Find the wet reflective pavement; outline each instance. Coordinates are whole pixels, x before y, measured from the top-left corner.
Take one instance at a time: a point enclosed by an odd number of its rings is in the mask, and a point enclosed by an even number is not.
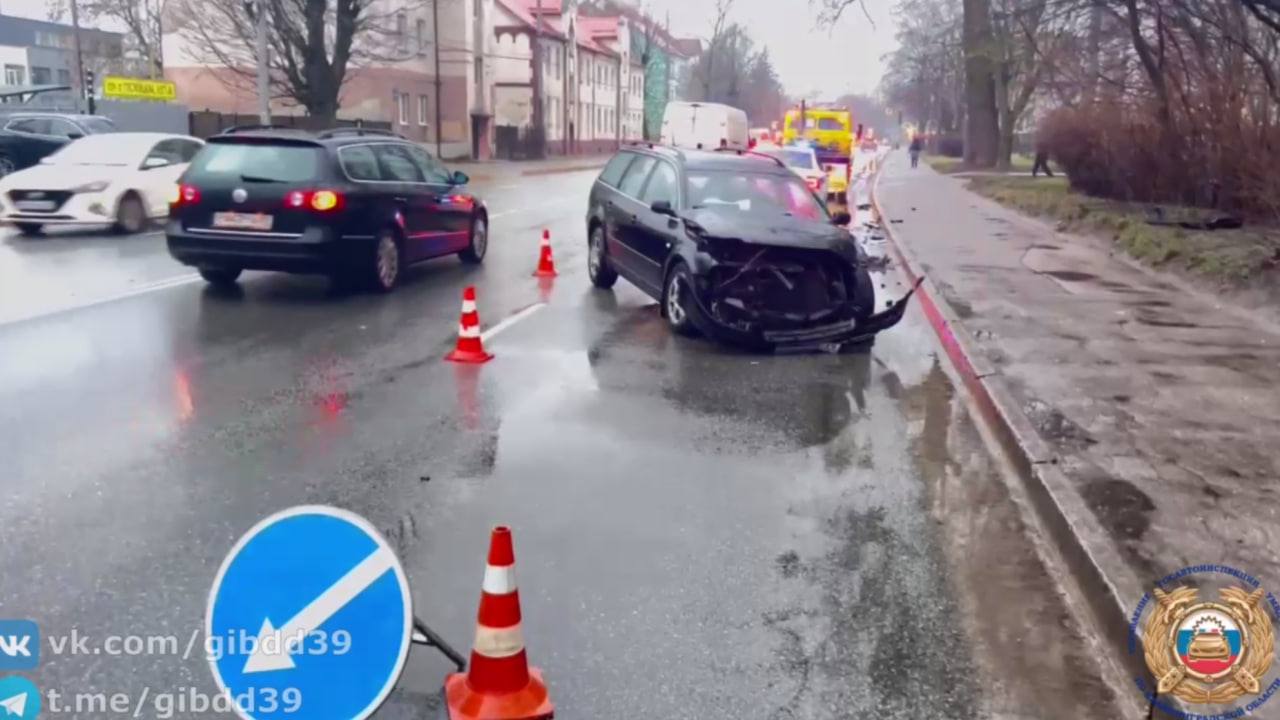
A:
[[[445,258],[414,269],[391,296],[333,294],[324,279],[250,273],[234,293],[186,282],[64,312],[52,300],[40,317],[0,325],[0,452],[4,459],[0,616],[37,618],[46,635],[177,635],[180,649],[202,625],[208,588],[227,549],[260,518],[289,505],[336,504],[366,516],[385,532],[407,565],[418,614],[459,648],[470,646],[489,527],[514,527],[526,641],[563,718],[846,718],[1109,717],[1082,639],[937,358],[930,329],[914,310],[867,353],[776,357],[745,354],[670,334],[653,303],[622,281],[612,293],[593,290],[585,276],[584,200],[594,171],[528,179],[489,199],[493,228],[490,255],[479,269]],[[33,677],[44,690],[128,692],[194,685],[212,694],[214,684],[198,651],[191,657],[48,656]],[[456,366],[440,360],[453,344],[461,289],[475,283],[485,328],[537,303],[545,304],[485,342],[497,359],[484,366]],[[400,684],[379,718],[439,717],[438,690],[449,665],[431,650],[415,649]],[[530,277],[541,227],[551,230],[560,276],[549,282]],[[882,292],[895,297],[905,290],[891,273]]]

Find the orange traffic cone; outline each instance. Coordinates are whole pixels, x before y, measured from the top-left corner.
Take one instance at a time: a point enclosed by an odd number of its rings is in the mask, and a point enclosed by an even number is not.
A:
[[[540,254],[537,268],[533,274],[535,277],[553,277],[557,275],[552,255],[552,250],[550,240],[549,231],[544,229],[541,240],[540,249]]]
[[[455,349],[444,358],[448,361],[477,364],[486,362],[494,357],[483,349],[476,301],[476,292],[474,286],[469,286],[464,289],[458,338]]]
[[[529,668],[523,640],[519,599],[515,576],[513,543],[510,529],[500,526],[493,529],[479,608],[475,642],[467,673],[453,673],[444,682],[450,720],[541,720],[554,717],[554,710],[539,670]]]

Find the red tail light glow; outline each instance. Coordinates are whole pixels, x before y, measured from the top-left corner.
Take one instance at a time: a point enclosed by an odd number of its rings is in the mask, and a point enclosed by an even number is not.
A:
[[[292,191],[285,197],[285,203],[287,207],[299,209],[306,208],[321,212],[326,212],[341,209],[344,199],[341,193],[330,190],[306,190],[304,191]]]
[[[170,205],[176,207],[197,204],[200,200],[200,191],[197,187],[187,184],[178,184],[170,197]]]

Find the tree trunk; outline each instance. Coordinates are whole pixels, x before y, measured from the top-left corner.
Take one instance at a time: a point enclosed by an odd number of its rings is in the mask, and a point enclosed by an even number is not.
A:
[[[965,162],[973,167],[993,167],[996,163],[999,137],[993,55],[994,45],[989,0],[964,0],[964,40],[966,87]]]

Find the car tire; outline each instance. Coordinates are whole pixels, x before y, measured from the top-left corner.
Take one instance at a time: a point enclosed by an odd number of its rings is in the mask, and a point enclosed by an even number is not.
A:
[[[137,194],[130,192],[123,196],[118,204],[115,222],[113,228],[118,234],[135,234],[145,229],[147,221],[146,209]]]
[[[459,257],[464,263],[473,264],[481,263],[487,251],[488,241],[488,228],[487,217],[481,213],[473,218],[471,223],[470,238],[468,247],[459,253]]]
[[[208,283],[217,287],[229,287],[235,284],[242,271],[240,268],[221,268],[205,267],[198,270],[201,277]]]
[[[597,222],[589,231],[588,265],[589,277],[594,286],[603,289],[609,289],[613,287],[618,278],[617,272],[609,262],[603,224]]]
[[[670,328],[677,334],[685,336],[697,336],[698,330],[695,321],[695,314],[701,312],[697,302],[690,296],[693,286],[692,276],[684,262],[677,262],[668,274],[663,290],[662,311]]]
[[[368,285],[377,292],[387,293],[394,289],[401,277],[403,266],[403,254],[401,244],[396,232],[389,228],[384,228],[377,235],[369,253],[366,275]]]
[[[44,225],[37,223],[15,223],[15,226],[22,235],[27,236],[35,236],[41,234]]]
[[[0,153],[0,178],[1,178],[17,170],[17,163],[7,155],[3,153]]]

